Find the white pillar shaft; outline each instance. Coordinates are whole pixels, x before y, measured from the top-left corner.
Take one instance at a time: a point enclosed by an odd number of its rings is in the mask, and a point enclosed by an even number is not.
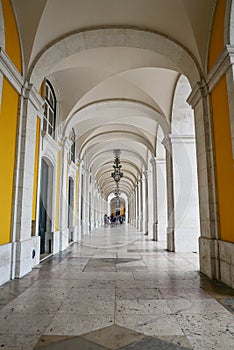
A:
[[[147,201],[148,203],[147,197],[147,193],[148,191],[146,190],[147,184],[145,177],[143,177],[142,180],[142,225],[143,233],[146,234],[148,233],[148,208]]]
[[[174,196],[173,177],[173,173],[172,156],[171,143],[169,140],[168,145],[166,151],[166,158],[167,178],[167,213],[168,217],[167,236],[167,249],[170,251],[175,251],[174,230]]]
[[[152,164],[152,187],[153,205],[153,216],[152,218],[153,240],[156,241],[158,240],[158,228],[157,230],[158,221],[157,202],[157,177],[156,170],[155,159],[153,159]]]
[[[157,201],[158,223],[158,240],[162,241],[166,241],[167,239],[167,197],[166,176],[166,160],[162,158],[163,159],[156,158],[156,162],[157,182]]]

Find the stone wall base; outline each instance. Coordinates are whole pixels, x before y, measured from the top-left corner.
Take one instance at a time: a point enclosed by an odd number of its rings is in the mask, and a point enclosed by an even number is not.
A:
[[[219,248],[220,268],[220,281],[234,288],[234,243],[227,242],[223,241],[219,241]]]
[[[200,267],[200,271],[211,279],[216,279],[220,281],[233,288],[234,288],[234,243],[222,241],[222,240],[209,239],[204,237],[200,237],[199,240]]]
[[[6,244],[0,245],[0,261],[1,259],[0,268],[0,286],[9,280],[10,280],[11,276],[11,270],[12,252],[12,244],[10,243],[8,244]]]

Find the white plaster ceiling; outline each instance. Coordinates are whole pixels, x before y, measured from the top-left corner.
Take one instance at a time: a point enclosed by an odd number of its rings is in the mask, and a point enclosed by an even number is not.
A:
[[[120,148],[122,152],[121,157],[126,175],[125,179],[121,179],[125,193],[129,195],[131,184],[135,182],[142,169],[148,165],[148,149],[155,156],[158,126],[165,130],[167,122],[171,119],[172,103],[177,80],[182,71],[178,67],[178,54],[167,54],[166,44],[168,38],[186,51],[195,60],[200,72],[205,72],[206,52],[215,0],[65,0],[12,0],[17,17],[23,50],[25,76],[33,67],[37,58],[56,42],[74,33],[90,29],[115,27],[128,28],[137,28],[142,31],[155,32],[161,35],[165,42],[165,54],[148,50],[144,45],[134,47],[107,45],[85,49],[63,57],[50,67],[48,77],[53,82],[57,95],[60,113],[60,122],[65,125],[64,133],[68,136],[72,126],[76,131],[78,157],[85,160],[87,167],[91,167],[99,185],[105,193],[109,193],[113,186],[109,181],[108,169],[112,172],[113,156],[113,149]]]

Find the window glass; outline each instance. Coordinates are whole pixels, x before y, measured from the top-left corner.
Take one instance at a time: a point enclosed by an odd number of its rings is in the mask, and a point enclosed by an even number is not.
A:
[[[48,80],[46,81],[45,92],[45,97],[44,114],[43,127],[43,131],[45,132],[54,138],[55,138],[55,134],[56,116],[56,99],[54,91],[52,86]]]

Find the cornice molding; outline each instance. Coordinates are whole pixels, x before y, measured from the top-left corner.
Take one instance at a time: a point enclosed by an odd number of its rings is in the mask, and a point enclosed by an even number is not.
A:
[[[42,149],[44,152],[46,148],[52,149],[51,150],[55,153],[56,153],[61,150],[61,148],[55,140],[50,136],[46,133],[44,133],[42,139]]]
[[[0,70],[2,73],[10,82],[19,94],[22,94],[22,89],[25,84],[24,85],[24,80],[22,76],[9,57],[2,47],[0,47]]]
[[[221,54],[213,66],[209,73],[207,77],[207,83],[209,88],[209,92],[211,92],[217,83],[221,78],[234,63],[234,46],[230,45],[226,45],[226,46]]]
[[[188,103],[194,108],[200,100],[202,98],[208,95],[213,90],[216,85],[220,80],[234,64],[234,46],[230,45],[226,45],[226,46],[217,60],[208,74],[206,81],[205,80],[199,81],[193,89],[187,100]]]
[[[204,80],[203,80],[199,82],[198,82],[195,86],[190,94],[187,99],[187,103],[192,106],[193,110],[194,109],[198,102],[204,97],[208,95],[209,91],[208,86]]]
[[[23,96],[24,98],[28,98],[38,112],[39,116],[42,117],[43,115],[43,107],[44,101],[33,85],[24,80],[23,76],[19,73],[18,69],[15,66],[10,58],[1,46],[0,49],[0,70],[2,73],[12,85],[19,95]]]

